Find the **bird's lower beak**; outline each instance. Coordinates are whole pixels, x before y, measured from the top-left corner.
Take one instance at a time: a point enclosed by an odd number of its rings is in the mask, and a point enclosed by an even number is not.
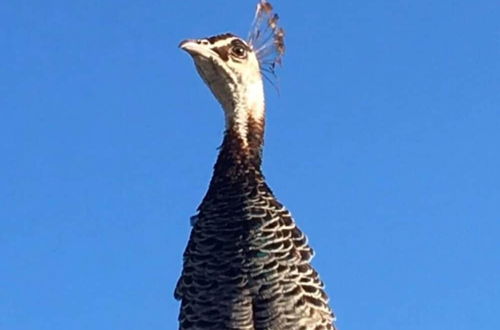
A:
[[[209,51],[208,47],[205,45],[200,44],[197,40],[189,39],[185,40],[184,40],[179,44],[179,48],[187,52],[192,56],[203,56],[208,54],[207,51]]]

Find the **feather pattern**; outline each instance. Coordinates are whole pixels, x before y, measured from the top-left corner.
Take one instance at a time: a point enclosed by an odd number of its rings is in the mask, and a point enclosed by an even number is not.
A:
[[[323,285],[317,273],[310,264],[313,253],[304,235],[296,225],[290,213],[275,197],[265,181],[260,168],[260,159],[251,157],[242,151],[236,132],[227,132],[214,170],[214,174],[207,193],[198,210],[198,219],[194,225],[184,256],[184,270],[176,288],[175,297],[181,300],[180,329],[250,329],[254,330],[287,329],[333,329],[333,317]]]

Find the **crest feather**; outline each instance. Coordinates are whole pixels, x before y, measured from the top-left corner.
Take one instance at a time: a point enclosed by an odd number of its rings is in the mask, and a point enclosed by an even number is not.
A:
[[[250,33],[248,38],[248,42],[253,49],[260,63],[261,70],[275,75],[275,71],[276,65],[281,65],[283,56],[285,51],[284,38],[284,29],[278,26],[279,16],[274,12],[271,4],[265,0],[261,0],[258,4],[254,20],[251,27]]]

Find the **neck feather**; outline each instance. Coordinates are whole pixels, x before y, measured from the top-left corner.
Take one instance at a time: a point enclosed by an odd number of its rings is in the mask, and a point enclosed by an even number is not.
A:
[[[264,94],[262,82],[259,76],[259,79],[245,85],[232,88],[230,95],[225,99],[229,100],[221,103],[224,109],[226,125],[226,131],[232,130],[236,131],[242,142],[242,147],[249,146],[248,135],[252,135],[252,132],[248,131],[255,127],[254,123],[259,123],[263,130],[265,115],[265,109]]]
[[[222,145],[214,168],[214,172],[206,195],[201,205],[210,199],[227,198],[233,198],[242,194],[250,192],[255,193],[256,184],[263,181],[263,176],[261,168],[264,125],[264,118],[259,122],[250,117],[246,120],[246,134],[243,138],[240,131],[233,126],[226,129]]]
[[[235,167],[253,168],[260,171],[262,149],[264,138],[265,114],[264,93],[261,81],[257,81],[253,84],[246,84],[244,89],[235,89],[230,102],[221,102],[224,109],[226,125],[224,139],[216,166],[220,168]]]

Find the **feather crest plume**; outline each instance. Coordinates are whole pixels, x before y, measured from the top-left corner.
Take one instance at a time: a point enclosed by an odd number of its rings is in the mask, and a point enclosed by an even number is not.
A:
[[[256,54],[262,71],[270,73],[275,77],[275,69],[277,65],[281,65],[283,56],[285,51],[284,38],[284,30],[278,24],[279,16],[274,12],[271,4],[264,0],[262,0],[258,3],[255,15],[248,38],[248,42],[251,46]]]

